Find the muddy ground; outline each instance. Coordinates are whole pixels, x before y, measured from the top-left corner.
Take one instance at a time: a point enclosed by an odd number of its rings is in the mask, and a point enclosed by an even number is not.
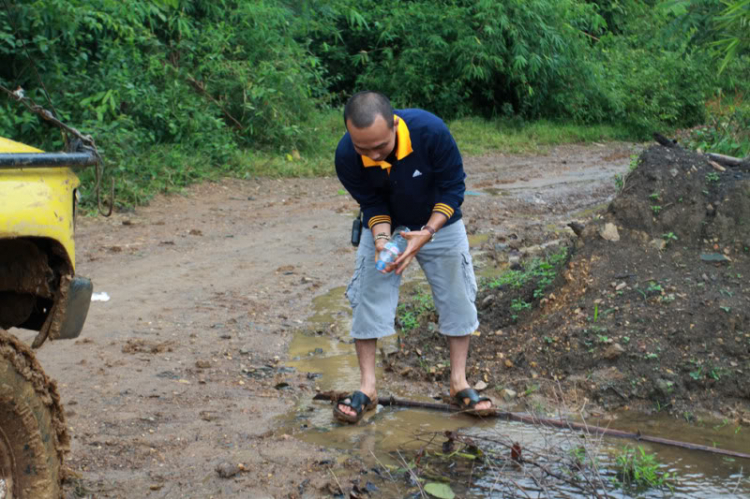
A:
[[[550,411],[549,397],[563,394],[567,402],[596,411],[628,408],[650,413],[666,411],[689,422],[706,413],[720,414],[738,425],[750,425],[750,255],[750,164],[727,169],[694,152],[656,145],[643,152],[634,170],[617,181],[619,192],[606,209],[587,218],[575,217],[567,234],[554,227],[525,227],[516,233],[493,234],[481,245],[497,264],[511,270],[500,279],[487,280],[477,299],[482,324],[473,354],[474,375],[509,404],[528,397],[527,408]],[[435,316],[428,310],[422,312],[420,326],[405,336],[405,347],[391,358],[394,372],[416,379],[447,379],[448,367],[441,368],[443,341],[433,332]]]
[[[197,186],[181,196],[159,197],[150,206],[104,218],[80,218],[77,230],[78,272],[93,279],[96,291],[108,293],[110,301],[94,302],[80,339],[46,344],[37,354],[47,373],[58,381],[71,437],[67,494],[72,497],[142,498],[147,497],[326,497],[335,489],[335,482],[358,472],[357,465],[338,462],[334,451],[306,444],[279,430],[281,418],[296,399],[309,399],[315,392],[315,378],[286,367],[286,349],[295,332],[306,328],[313,298],[348,283],[355,252],[347,241],[356,206],[334,178],[282,180],[229,180]],[[501,297],[492,308],[485,292],[478,297],[485,324],[474,344],[472,382],[485,378],[492,395],[501,400],[499,388],[525,386],[531,380],[581,376],[593,403],[616,405],[602,382],[598,358],[604,344],[585,355],[565,358],[587,346],[593,326],[628,352],[600,365],[618,368],[630,384],[628,366],[658,366],[674,332],[705,357],[701,378],[689,386],[690,372],[676,367],[658,374],[682,397],[712,389],[728,405],[738,398],[719,390],[729,374],[712,384],[707,354],[713,352],[711,368],[727,355],[715,346],[738,349],[734,362],[747,362],[736,338],[749,332],[740,316],[747,285],[740,277],[722,277],[744,257],[736,246],[711,234],[691,239],[690,247],[730,247],[731,264],[703,264],[682,248],[684,235],[675,230],[680,240],[659,253],[643,243],[636,259],[601,261],[602,249],[621,251],[639,229],[657,238],[674,200],[661,199],[664,211],[650,229],[611,213],[603,215],[622,227],[620,244],[577,238],[567,224],[573,220],[588,224],[595,213],[603,213],[616,191],[615,174],[625,175],[636,147],[626,143],[558,147],[541,156],[496,155],[466,159],[467,181],[465,221],[474,241],[481,241],[475,256],[478,274],[494,275],[511,263],[523,269],[530,257],[570,243],[579,247],[566,274],[570,281],[540,308],[501,328]],[[721,320],[712,341],[690,342],[686,314],[692,312],[695,325]],[[663,311],[674,327],[656,332],[624,311],[628,302],[631,310],[646,309],[646,322]],[[650,196],[650,180],[630,176],[624,188]],[[665,292],[643,298],[640,291],[654,278]],[[648,385],[637,381],[634,389],[615,388],[628,400]],[[690,268],[691,284],[679,279],[678,262]],[[415,375],[414,393],[436,382]],[[701,282],[703,295],[690,303],[679,295],[693,296]],[[599,299],[597,322],[589,324],[595,301]],[[383,383],[403,381],[396,370]],[[668,168],[656,185],[669,186]],[[659,272],[674,268],[671,281]],[[34,335],[14,331],[28,342]],[[673,302],[658,299],[675,294]]]

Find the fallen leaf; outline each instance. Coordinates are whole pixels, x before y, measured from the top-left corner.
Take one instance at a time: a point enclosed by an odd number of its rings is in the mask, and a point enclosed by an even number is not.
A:
[[[431,495],[440,499],[455,499],[455,494],[449,485],[440,483],[429,483],[424,486],[424,491]]]

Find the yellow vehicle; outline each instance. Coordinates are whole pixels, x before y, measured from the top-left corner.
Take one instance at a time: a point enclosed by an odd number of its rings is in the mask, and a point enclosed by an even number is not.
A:
[[[38,331],[32,346],[39,347],[47,340],[75,338],[80,334],[87,314],[93,289],[90,280],[75,275],[75,246],[74,242],[76,199],[79,181],[71,167],[93,165],[97,161],[91,153],[49,153],[0,137],[0,498],[56,498],[61,496],[62,462],[69,443],[56,385],[44,374],[31,349],[19,340],[9,329],[20,328]]]

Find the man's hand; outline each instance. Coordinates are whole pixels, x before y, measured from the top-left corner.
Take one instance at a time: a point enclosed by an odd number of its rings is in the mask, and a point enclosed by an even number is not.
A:
[[[386,268],[386,272],[393,270],[392,267],[396,267],[396,274],[401,275],[422,247],[432,239],[432,234],[426,230],[421,230],[419,231],[401,232],[401,234],[407,241],[407,248],[393,263]]]
[[[377,263],[380,254],[384,250],[386,245],[390,240],[382,238],[374,241],[375,251],[375,260]],[[373,232],[383,233],[390,234],[390,226],[375,226],[378,230]],[[392,271],[395,267],[394,263],[389,263],[384,270],[380,271],[381,273],[386,274]]]

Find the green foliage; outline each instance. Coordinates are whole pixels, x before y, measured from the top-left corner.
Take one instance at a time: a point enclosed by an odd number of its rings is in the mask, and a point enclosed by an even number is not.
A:
[[[720,177],[718,173],[714,172],[710,172],[705,175],[706,181],[708,183],[718,183],[720,179]]]
[[[613,480],[617,486],[627,490],[641,491],[654,488],[672,487],[670,483],[675,478],[674,474],[660,471],[660,465],[654,454],[647,454],[641,445],[637,449],[627,446],[616,457],[616,464],[617,476]]]
[[[607,38],[601,45],[600,62],[608,69],[607,82],[601,82],[608,93],[609,113],[621,120],[636,134],[644,138],[656,130],[695,125],[702,122],[705,117],[705,103],[711,90],[711,78],[706,72],[706,62],[708,58],[676,50],[662,50],[650,44],[643,44],[639,35],[636,40]]]
[[[470,114],[510,116],[517,113],[527,117],[556,116],[578,117],[589,113],[582,108],[584,98],[572,107],[569,96],[596,93],[595,86],[581,83],[590,75],[584,55],[589,45],[588,33],[599,33],[606,24],[591,5],[574,0],[447,1],[374,1],[337,0],[332,2],[310,1],[307,15],[308,35],[312,40],[311,47],[333,74],[340,75],[333,88],[334,94],[347,94],[350,88],[375,88],[389,94],[397,105],[425,107],[447,118]]]
[[[33,61],[62,120],[95,137],[109,165],[108,174],[117,179],[119,200],[126,204],[145,202],[152,193],[176,188],[241,166],[240,147],[288,151],[308,145],[316,139],[302,129],[310,120],[326,81],[316,58],[294,39],[289,22],[292,13],[278,2],[194,1],[169,2],[94,0],[43,0],[13,4],[10,10],[0,9],[0,82],[8,87],[22,86],[35,102],[48,106],[27,54]],[[0,101],[0,134],[49,150],[62,148],[61,137],[20,106],[5,100]]]
[[[723,71],[730,62],[741,54],[747,54],[750,50],[750,0],[733,0],[722,2],[727,6],[715,19],[715,29],[718,34],[718,39],[713,43],[724,56],[719,72]]]
[[[435,307],[432,295],[425,292],[422,287],[417,287],[412,295],[404,302],[399,304],[397,310],[397,321],[403,332],[406,333],[418,327],[423,316],[434,312]]]
[[[491,150],[518,152],[561,142],[645,138],[653,132],[705,123],[707,101],[712,119],[692,134],[694,146],[739,157],[750,153],[750,113],[739,95],[750,93],[748,42],[748,0],[694,0],[655,2],[632,0],[408,0],[304,0],[300,2],[217,0],[39,0],[0,4],[0,83],[9,88],[21,86],[34,101],[49,107],[38,73],[61,120],[95,137],[109,166],[107,174],[115,179],[121,205],[144,203],[156,192],[170,192],[196,181],[227,175],[331,175],[331,156],[342,131],[339,106],[354,91],[369,87],[389,94],[398,107],[424,107],[450,121],[465,154],[479,154]],[[48,150],[61,149],[63,137],[21,106],[0,98],[0,134]],[[91,203],[91,173],[84,173],[84,203]]]
[[[742,93],[739,92],[731,96],[726,96],[721,93],[714,99],[710,101],[708,106],[709,118],[705,124],[692,130],[690,137],[689,146],[707,152],[712,152],[739,157],[750,156],[750,103],[746,102]]]
[[[564,247],[557,252],[549,255],[547,259],[538,259],[532,260],[524,270],[509,270],[498,277],[488,282],[487,285],[490,289],[506,286],[517,289],[522,288],[527,282],[536,282],[536,287],[534,294],[535,298],[539,298],[542,292],[554,281],[561,266],[567,260],[568,252],[568,248]]]
[[[623,125],[583,125],[570,122],[552,121],[547,120],[527,121],[517,118],[499,117],[489,120],[478,117],[463,117],[450,122],[449,126],[464,155],[481,155],[490,152],[526,153],[544,150],[550,146],[571,143],[586,143],[619,140],[629,140],[634,138]]]

